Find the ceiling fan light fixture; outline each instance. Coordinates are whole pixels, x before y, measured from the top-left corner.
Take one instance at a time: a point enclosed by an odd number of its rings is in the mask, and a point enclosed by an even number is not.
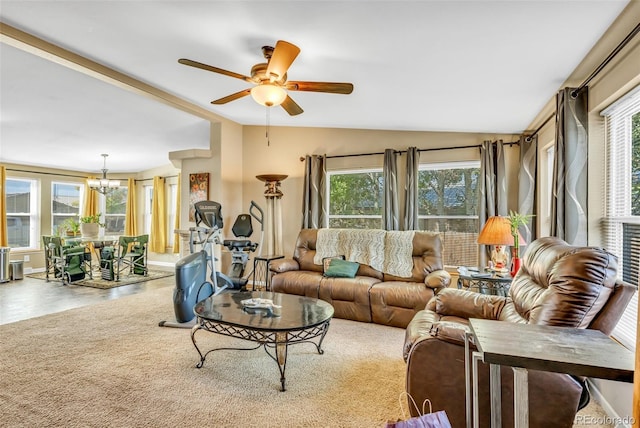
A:
[[[283,103],[287,96],[286,91],[282,87],[272,84],[268,83],[264,83],[256,86],[251,89],[251,95],[254,100],[258,103],[262,105],[270,107],[273,106],[277,106]]]

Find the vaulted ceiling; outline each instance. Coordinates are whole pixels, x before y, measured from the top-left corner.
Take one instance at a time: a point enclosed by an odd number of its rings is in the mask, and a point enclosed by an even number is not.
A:
[[[291,91],[290,95],[305,111],[299,116],[290,116],[281,108],[271,109],[271,126],[324,127],[393,130],[513,133],[524,131],[627,5],[628,0],[486,1],[278,1],[1,1],[0,21],[182,99],[209,112],[245,125],[264,125],[266,109],[247,97],[222,105],[211,105],[211,101],[252,86],[243,80],[178,64],[178,58],[187,58],[248,76],[253,65],[264,61],[260,48],[282,39],[301,47],[301,52],[288,71],[289,80],[351,82],[356,89],[349,95]],[[111,172],[140,171],[169,163],[168,151],[208,147],[209,124],[205,119],[80,72],[8,43],[0,43],[0,162],[98,172],[102,165],[101,153],[109,153],[108,167]]]

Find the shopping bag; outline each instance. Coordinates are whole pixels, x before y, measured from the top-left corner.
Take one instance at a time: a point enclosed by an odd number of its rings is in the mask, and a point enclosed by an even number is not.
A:
[[[388,421],[385,428],[452,428],[445,411],[441,411],[433,412],[430,400],[425,399],[422,405],[422,409],[418,408],[417,404],[411,395],[405,392],[400,394],[399,400],[403,415],[403,419],[395,422]],[[402,397],[406,394],[410,402],[420,415],[415,417],[407,418],[402,403]],[[426,412],[426,407],[427,403],[430,411]]]

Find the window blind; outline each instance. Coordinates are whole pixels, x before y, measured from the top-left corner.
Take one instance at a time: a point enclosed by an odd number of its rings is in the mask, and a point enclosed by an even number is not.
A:
[[[640,87],[637,87],[600,113],[605,117],[606,144],[606,157],[604,190],[605,200],[605,216],[602,221],[603,245],[619,258],[619,278],[637,286],[639,281],[640,235],[640,216],[632,216],[632,168],[633,146],[632,124],[633,116],[640,113]],[[638,292],[637,292],[611,335],[630,349],[635,349],[636,343]]]

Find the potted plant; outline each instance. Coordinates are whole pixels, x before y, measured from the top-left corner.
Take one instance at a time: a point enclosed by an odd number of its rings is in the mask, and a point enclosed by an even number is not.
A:
[[[72,237],[78,236],[80,233],[80,223],[74,218],[69,218],[62,223],[62,224],[58,226],[58,232],[60,235],[65,234]]]
[[[519,269],[521,264],[519,248],[520,244],[519,227],[528,224],[533,215],[525,215],[512,211],[511,210],[507,217],[510,224],[511,234],[514,240],[513,251],[512,263],[511,276],[515,276]]]
[[[101,213],[98,214],[86,216],[80,218],[80,230],[83,237],[92,238],[98,237],[99,233],[99,228],[104,226],[104,224],[100,222]]]

